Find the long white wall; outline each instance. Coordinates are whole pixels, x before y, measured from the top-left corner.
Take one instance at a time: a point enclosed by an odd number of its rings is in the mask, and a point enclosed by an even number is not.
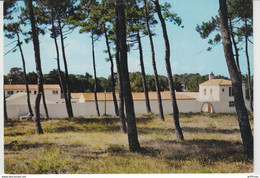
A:
[[[96,116],[97,114],[95,104],[94,102],[88,102],[84,103],[72,103],[73,110],[74,116]],[[201,110],[202,103],[195,100],[178,100],[177,102],[179,109],[180,112],[200,112]],[[29,113],[28,110],[26,103],[25,105],[7,105],[7,107],[8,117],[12,119],[17,119],[21,116],[27,115]],[[49,115],[52,118],[62,118],[67,117],[66,107],[64,103],[60,104],[47,104]],[[98,101],[99,106],[100,114],[103,115],[106,113],[108,115],[115,115],[114,109],[114,105],[113,101],[108,101],[107,100],[106,105],[104,101],[100,101],[99,103]],[[137,114],[146,114],[146,108],[145,101],[134,101],[134,106],[136,115]],[[164,100],[163,103],[164,114],[168,114],[173,113],[172,105],[171,100]],[[159,114],[158,103],[156,100],[151,100],[150,103],[152,111],[156,114]],[[45,115],[43,105],[41,105],[41,113],[44,117]]]
[[[97,116],[96,107],[94,102],[87,102],[83,103],[72,103],[73,110],[74,116],[78,117],[81,116],[85,116],[89,117],[93,116]],[[201,102],[196,100],[177,100],[178,107],[180,112],[201,112],[202,106],[205,102]],[[12,119],[17,119],[21,116],[27,115],[29,112],[26,103],[21,105],[7,105],[7,109],[8,117]],[[64,103],[57,104],[47,104],[49,115],[52,118],[62,118],[67,117],[66,107]],[[226,113],[231,112],[235,112],[235,107],[229,107],[229,101],[223,101],[221,102],[209,102],[213,107],[213,112],[221,112]],[[98,102],[100,113],[102,115],[106,114],[109,115],[115,115],[114,109],[114,105],[113,101],[107,101],[106,103],[103,101]],[[146,108],[145,101],[134,101],[135,114],[147,114]],[[163,106],[164,114],[169,114],[173,113],[172,105],[171,100],[163,100]],[[159,114],[158,104],[157,100],[151,100],[150,102],[151,108],[153,113]],[[44,110],[43,105],[41,105],[41,113],[45,118],[45,114]],[[249,102],[246,99],[245,103],[248,110],[249,108]]]

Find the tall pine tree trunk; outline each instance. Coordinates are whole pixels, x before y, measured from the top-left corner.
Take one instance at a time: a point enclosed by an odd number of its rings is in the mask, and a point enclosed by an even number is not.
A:
[[[8,121],[8,117],[7,110],[6,103],[5,90],[4,93],[4,122]]]
[[[234,46],[236,57],[236,65],[239,72],[242,72],[240,71],[239,56],[239,50],[237,46],[236,39],[235,41],[235,36],[233,31],[233,27],[231,18],[228,18],[230,28],[230,32],[233,46]]]
[[[17,39],[18,45],[20,52],[22,60],[23,70],[23,74],[26,88],[27,100],[28,109],[31,117],[34,115],[32,109],[30,100],[30,96],[28,82],[26,74],[26,68],[25,61],[22,48],[21,45],[19,33],[17,31],[16,36],[17,34]]]
[[[127,57],[126,33],[125,15],[124,4],[124,0],[117,0],[115,1],[116,9],[116,38],[118,41],[117,45],[118,45],[117,49],[119,49],[119,56],[121,71],[122,83],[124,98],[126,110],[127,126],[128,137],[129,147],[130,151],[135,152],[139,150],[140,148],[140,144],[139,144],[137,131],[135,114],[134,110],[134,106],[133,102],[131,89],[130,84],[128,68]]]
[[[251,77],[250,64],[248,50],[248,39],[247,28],[248,30],[247,23],[247,18],[245,18],[245,25],[246,29],[245,36],[245,49],[247,62],[248,76],[247,75],[248,81],[248,87],[249,93],[250,109],[252,113],[253,111],[253,95],[252,86]]]
[[[69,83],[68,70],[66,56],[65,51],[64,40],[61,24],[60,19],[58,19],[59,32],[60,34],[61,44],[63,59],[65,70],[65,78],[64,82],[65,84],[66,90],[64,90],[64,91],[67,96],[67,104],[66,104],[68,112],[69,117],[74,117],[73,112],[71,101],[71,96]]]
[[[184,138],[181,127],[180,128],[179,117],[179,112],[176,99],[174,86],[171,68],[170,59],[170,46],[169,42],[168,37],[166,26],[164,19],[161,13],[161,8],[158,0],[155,0],[156,10],[161,23],[165,44],[165,56],[166,68],[168,80],[169,87],[171,94],[171,98],[173,110],[174,123],[175,127],[175,132],[177,136],[178,139],[183,140],[184,140]]]
[[[118,40],[116,40],[116,57],[117,73],[118,85],[119,101],[119,110],[120,124],[120,128],[121,132],[126,133],[127,131],[126,127],[126,123],[124,107],[124,100],[123,91],[121,73],[122,73],[121,70],[119,58],[119,49]]]
[[[150,104],[148,91],[145,75],[144,63],[143,50],[141,40],[140,34],[138,29],[137,36],[137,38],[139,50],[140,59],[140,63],[142,75],[142,80],[144,93],[145,99],[146,109],[147,113],[151,112],[151,108]]]
[[[42,94],[43,104],[45,112],[46,118],[47,119],[49,120],[49,115],[48,111],[45,97],[44,88],[43,89]]]
[[[34,122],[35,130],[36,134],[43,134],[43,130],[41,126],[40,117],[40,104],[41,96],[43,89],[43,79],[41,67],[40,50],[39,44],[38,33],[36,27],[35,17],[34,12],[34,8],[32,2],[32,0],[28,0],[29,14],[30,21],[31,25],[32,34],[33,44],[34,48],[35,60],[37,75],[37,85],[38,87],[35,102],[34,111],[34,115],[32,118],[32,119]]]
[[[119,110],[120,124],[120,128],[121,132],[126,133],[127,133],[126,122],[125,116],[124,103],[124,94],[122,82],[122,74],[120,60],[120,53],[119,38],[117,38],[115,39],[116,45],[116,58],[117,74],[118,84],[119,102]],[[116,20],[115,26],[115,30],[117,34],[119,33],[119,29],[120,27],[118,22]],[[115,12],[117,15],[117,8]],[[115,2],[116,4],[116,1]]]
[[[53,37],[54,41],[56,50],[57,57],[56,61],[57,59],[57,64],[59,79],[61,90],[63,92],[64,96],[65,103],[68,116],[69,118],[70,116],[70,108],[66,92],[64,85],[64,81],[61,71],[60,64],[59,49],[57,41],[56,30],[56,28],[54,22],[54,12],[53,12],[54,10],[52,9],[52,21]]]
[[[115,92],[115,85],[114,70],[114,65],[113,60],[110,49],[108,38],[107,31],[105,25],[104,26],[105,32],[105,36],[107,48],[109,56],[109,58],[111,65],[111,77],[112,87],[112,91],[114,106],[116,116],[119,116],[119,114],[117,100]]]
[[[159,83],[158,75],[157,70],[155,58],[155,53],[153,41],[149,23],[148,14],[147,2],[148,1],[144,0],[145,8],[145,12],[146,26],[150,42],[152,57],[152,64],[154,72],[155,80],[155,86],[157,94],[158,107],[159,109],[160,117],[163,121],[165,120],[163,112],[162,102],[160,90]]]
[[[93,62],[94,78],[94,93],[95,103],[97,115],[100,116],[99,105],[98,107],[97,92],[97,81],[96,72],[95,57],[94,41],[94,36],[93,32],[91,32],[92,46],[92,52]]]
[[[221,28],[222,42],[226,61],[229,72],[231,79],[234,96],[235,107],[237,112],[238,120],[239,125],[242,139],[244,148],[244,151],[248,157],[252,159],[253,157],[253,138],[249,121],[248,117],[248,113],[246,108],[245,106],[242,89],[242,83],[241,76],[236,66],[235,61],[233,54],[232,43],[230,39],[230,34],[228,26],[228,22],[227,7],[226,0],[219,0],[219,4],[220,6],[219,10],[220,16],[220,22]]]

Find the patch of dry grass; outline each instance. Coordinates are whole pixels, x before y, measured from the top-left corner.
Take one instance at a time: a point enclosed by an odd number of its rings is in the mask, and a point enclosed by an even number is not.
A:
[[[24,121],[10,122],[5,125],[5,173],[10,174],[27,174],[68,173],[72,174],[105,173],[230,173],[253,172],[253,162],[244,156],[238,125],[235,115],[225,114],[218,115],[192,114],[182,114],[180,120],[185,139],[184,141],[178,141],[174,133],[173,118],[170,114],[166,116],[166,121],[162,122],[158,117],[142,116],[137,117],[138,136],[142,149],[137,153],[131,153],[128,149],[127,135],[120,132],[119,125],[119,119],[115,117],[87,118],[59,119],[46,120],[41,123],[45,133],[42,135],[35,135],[32,121]]]

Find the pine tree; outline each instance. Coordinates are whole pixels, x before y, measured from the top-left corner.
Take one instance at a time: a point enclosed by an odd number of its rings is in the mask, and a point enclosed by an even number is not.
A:
[[[244,151],[248,157],[249,158],[253,159],[253,138],[249,121],[248,116],[247,110],[245,106],[244,101],[242,89],[242,85],[241,76],[236,66],[234,57],[233,52],[231,39],[230,38],[230,34],[228,24],[228,17],[226,0],[219,0],[219,4],[220,6],[219,10],[220,18],[220,25],[222,38],[222,42],[226,61],[231,79],[233,92],[234,96],[235,106],[238,118],[238,121],[244,148]]]
[[[163,17],[161,11],[161,7],[158,0],[155,0],[154,2],[155,4],[157,13],[162,27],[165,44],[165,56],[166,68],[168,79],[169,88],[171,93],[171,98],[173,110],[174,123],[175,127],[175,132],[177,136],[178,139],[183,140],[184,140],[184,138],[181,127],[180,128],[179,117],[179,112],[175,94],[175,90],[173,80],[171,68],[170,59],[170,45],[167,32],[166,25]]]
[[[149,6],[146,0],[144,0],[145,12],[145,17],[146,27],[150,42],[152,58],[152,64],[154,73],[155,85],[156,90],[157,94],[158,107],[159,109],[160,117],[163,121],[165,120],[163,111],[161,95],[160,91],[160,87],[159,82],[157,69],[156,64],[155,55],[155,51],[153,41],[152,35],[153,35],[150,29],[150,25],[149,22],[153,16],[151,18],[151,14],[149,17]],[[153,23],[155,23],[154,20],[153,21],[152,19]]]
[[[29,0],[25,2],[29,10],[29,15],[31,26],[31,27],[33,42],[35,57],[36,68],[37,74],[37,85],[38,87],[35,102],[34,111],[34,115],[32,118],[34,122],[35,130],[36,134],[43,134],[43,130],[41,126],[40,117],[40,104],[41,96],[43,89],[43,78],[42,74],[41,65],[40,51],[38,35],[38,31],[36,30],[37,26],[35,20],[34,7],[32,1],[33,0]]]
[[[56,61],[57,59],[57,65],[59,76],[59,81],[61,89],[64,95],[64,98],[66,106],[67,113],[69,118],[74,116],[73,115],[73,111],[71,103],[71,98],[69,82],[68,75],[68,70],[66,54],[65,55],[64,39],[66,38],[64,34],[65,28],[68,24],[67,20],[73,13],[74,9],[73,8],[74,1],[72,0],[64,0],[66,1],[59,0],[55,1],[49,0],[45,0],[47,1],[40,1],[38,2],[42,11],[45,13],[42,15],[45,19],[44,25],[51,24],[52,28],[50,29],[51,33],[51,38],[55,39],[54,40],[57,56]],[[60,67],[60,62],[59,49],[57,41],[58,36],[61,40],[62,54],[64,65],[65,71],[65,75],[61,75],[62,71]],[[70,29],[66,32],[68,33],[71,31]]]
[[[141,36],[140,32],[145,30],[145,20],[143,12],[143,9],[138,6],[140,6],[140,2],[138,1],[131,1],[133,2],[129,2],[126,9],[127,27],[127,33],[128,31],[127,37],[128,35],[128,41],[131,41],[131,46],[133,46],[133,43],[137,43],[138,44],[140,64],[142,77],[142,82],[143,90],[145,97],[145,101],[147,113],[149,113],[151,112],[151,108],[149,98],[148,89],[146,79],[145,68],[144,64],[143,51],[141,40]]]
[[[16,35],[16,46],[11,49],[15,51],[16,47],[18,46],[20,53],[22,61],[23,69],[23,75],[26,88],[27,99],[27,103],[30,116],[33,116],[33,113],[30,100],[30,95],[29,90],[28,81],[26,73],[26,67],[25,60],[22,48],[22,43],[20,39],[20,33],[22,33],[22,31],[20,27],[21,24],[17,22],[15,23],[10,23],[6,25],[5,26],[5,30],[9,32],[5,35],[5,36],[10,39],[14,39]]]
[[[129,75],[127,63],[127,55],[126,34],[125,13],[125,11],[124,0],[116,0],[115,2],[116,10],[115,8],[116,20],[116,30],[117,50],[119,50],[119,57],[121,73],[122,81],[122,85],[124,97],[124,100],[126,108],[127,128],[128,135],[128,139],[130,151],[135,152],[139,150],[140,150],[140,145],[138,140],[138,136],[137,132],[135,115],[133,102],[130,84],[129,77]]]

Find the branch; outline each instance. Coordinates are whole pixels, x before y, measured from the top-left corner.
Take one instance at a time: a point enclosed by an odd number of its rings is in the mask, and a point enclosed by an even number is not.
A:
[[[18,40],[15,40],[6,45],[3,47],[6,47],[12,44]]]
[[[246,41],[243,41],[239,48],[239,49],[243,49],[242,45],[243,47],[245,43],[245,42]]]
[[[15,49],[17,46],[14,47],[4,54],[4,56],[5,56]]]
[[[65,31],[63,31],[63,35],[65,36],[72,33],[74,30],[75,29],[71,29],[71,28]]]
[[[252,44],[254,43],[248,38],[247,40]]]
[[[127,39],[126,41],[132,43],[136,43],[138,41],[136,40],[131,40]]]

